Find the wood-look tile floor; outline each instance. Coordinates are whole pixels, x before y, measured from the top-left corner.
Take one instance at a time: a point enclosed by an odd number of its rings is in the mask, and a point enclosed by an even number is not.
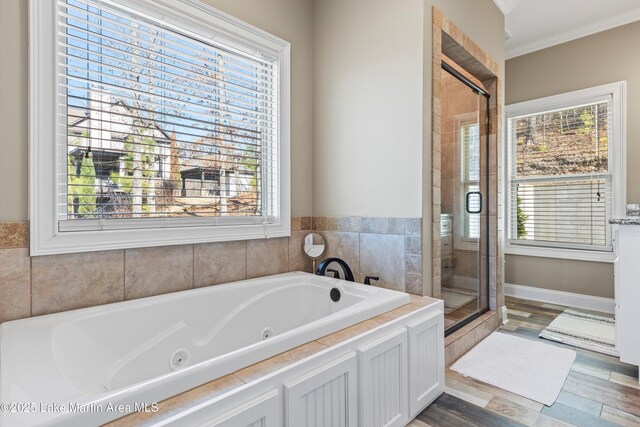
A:
[[[548,344],[571,348],[577,352],[576,360],[557,401],[549,407],[493,386],[460,375],[447,368],[445,393],[408,425],[412,427],[439,426],[453,427],[462,426],[577,426],[581,427],[622,425],[627,426],[640,426],[640,386],[638,382],[638,368],[621,362],[618,358],[542,339]],[[566,307],[507,297],[506,304],[509,310],[509,322],[501,327],[499,331],[534,340],[542,340],[537,335]]]

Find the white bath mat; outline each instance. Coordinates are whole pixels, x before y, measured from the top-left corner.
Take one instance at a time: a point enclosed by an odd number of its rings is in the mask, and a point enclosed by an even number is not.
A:
[[[498,332],[494,332],[454,363],[451,369],[461,374],[484,382],[549,406],[555,402],[565,382],[576,356],[575,351]]]
[[[543,338],[594,351],[614,356],[620,356],[615,347],[615,320],[610,317],[596,315],[568,309],[552,321],[550,325],[541,332],[539,336]]]
[[[461,291],[455,290],[450,290],[442,289],[441,294],[442,298],[444,301],[445,313],[448,314],[472,302],[477,298],[477,294],[470,292]]]

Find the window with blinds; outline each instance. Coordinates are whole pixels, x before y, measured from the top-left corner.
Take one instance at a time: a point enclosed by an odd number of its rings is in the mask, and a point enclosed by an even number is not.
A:
[[[87,230],[109,222],[123,224],[161,218],[165,223],[175,225],[180,218],[217,224],[269,223],[278,217],[279,144],[278,123],[279,57],[216,42],[216,37],[206,38],[115,1],[103,0],[58,0],[58,114],[63,148],[60,154],[58,212],[60,228],[73,230],[76,224]],[[154,227],[157,221],[146,221]]]
[[[509,233],[511,244],[607,251],[611,251],[611,233],[608,221],[612,217],[613,203],[613,175],[612,164],[613,101],[610,95],[597,100],[563,108],[512,117],[508,117],[508,140],[510,146],[509,193],[510,210]]]
[[[462,178],[461,180],[463,197],[472,192],[476,192],[480,191],[480,129],[478,123],[464,125],[460,128],[462,145]],[[464,231],[463,235],[465,239],[475,241],[480,238],[480,228],[481,214],[476,214],[468,213],[466,208],[464,200],[461,204]],[[480,209],[480,200],[477,198],[471,198],[469,204],[469,210],[476,212]]]

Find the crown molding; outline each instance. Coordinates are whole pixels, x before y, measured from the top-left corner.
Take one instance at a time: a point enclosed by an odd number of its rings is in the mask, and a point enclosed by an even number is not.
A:
[[[530,53],[574,40],[614,28],[640,20],[640,8],[634,10],[625,12],[584,25],[529,43],[518,46],[507,48],[506,55],[507,60]],[[503,0],[493,0],[497,2]]]

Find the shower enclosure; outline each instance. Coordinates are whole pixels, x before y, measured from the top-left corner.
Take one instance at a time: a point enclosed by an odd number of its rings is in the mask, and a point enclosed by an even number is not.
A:
[[[481,83],[453,64],[443,61],[441,73],[441,294],[445,307],[445,326],[449,334],[489,309],[488,236],[489,231],[488,212],[488,180],[490,172],[488,133],[489,125],[489,95]]]

